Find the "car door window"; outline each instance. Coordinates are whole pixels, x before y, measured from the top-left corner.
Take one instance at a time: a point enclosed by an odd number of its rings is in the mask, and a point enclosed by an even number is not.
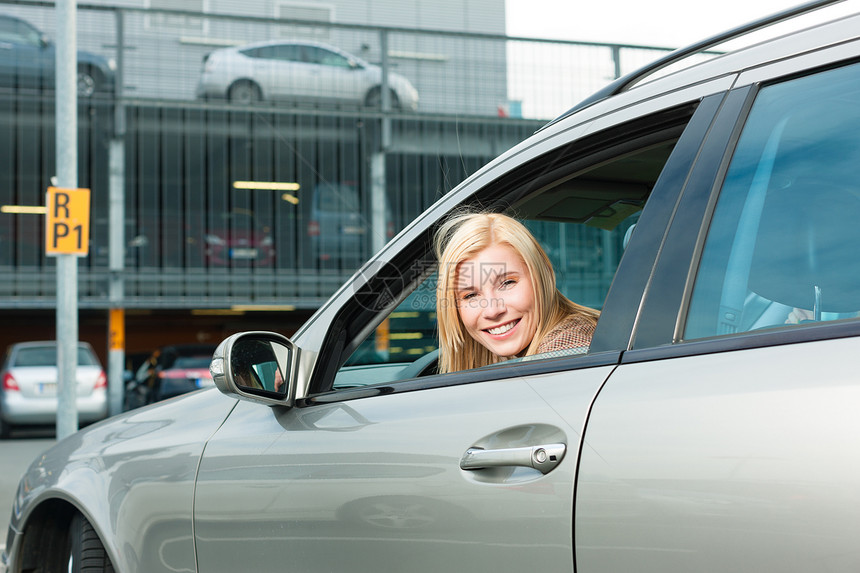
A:
[[[325,66],[345,68],[351,67],[350,66],[349,60],[343,56],[339,54],[323,48],[315,47],[306,47],[306,56],[309,62]]]
[[[302,46],[298,45],[277,45],[272,47],[271,58],[286,62],[299,62],[303,61],[302,51],[303,52]]]
[[[556,177],[549,177],[538,186],[526,177],[526,188],[539,189],[530,192],[519,187],[496,208],[523,221],[547,253],[553,265],[559,291],[577,303],[600,311],[633,230],[689,116],[684,116],[673,129],[644,141],[619,146],[613,155],[587,165],[562,169]],[[388,312],[380,312],[365,319],[375,325],[358,332],[352,343],[348,338],[343,343],[346,358],[337,359],[343,366],[333,372],[334,382],[328,389],[336,390],[389,382],[435,373],[434,353],[437,347],[435,261],[430,253],[428,241],[421,256],[407,258],[402,267],[388,269],[389,274],[396,275],[398,285],[414,285],[408,294],[394,292],[388,299],[400,298],[400,303]],[[334,332],[346,337],[359,319],[346,319]],[[527,362],[543,358],[555,358],[563,353],[529,356]],[[565,354],[587,354],[590,348],[582,347]],[[499,189],[495,187],[484,192],[499,194]]]
[[[856,64],[763,88],[756,98],[735,151],[716,206],[696,278],[683,337],[692,339],[857,317],[860,312],[860,291],[855,287],[860,276],[860,259],[856,256],[860,233],[860,184],[855,171],[860,162],[860,65]]]
[[[435,373],[434,362],[427,361],[425,370],[407,367],[438,348],[438,335],[436,323],[436,284],[437,276],[435,272],[399,304],[358,347],[338,373],[333,387],[343,388],[391,381],[408,377]],[[619,218],[607,229],[582,224],[524,219],[526,226],[538,240],[549,256],[556,274],[558,288],[566,296],[576,302],[599,310],[623,253],[625,241],[639,216],[641,201],[625,216]],[[529,361],[542,358],[587,353],[589,347],[579,347],[568,350],[527,357]],[[422,265],[435,270],[433,263],[420,262],[415,266]],[[376,365],[373,369],[355,367]],[[514,359],[511,363],[526,359]]]

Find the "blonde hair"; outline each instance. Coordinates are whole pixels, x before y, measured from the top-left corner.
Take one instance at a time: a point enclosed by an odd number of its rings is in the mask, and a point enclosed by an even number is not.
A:
[[[534,354],[543,338],[564,319],[572,314],[578,314],[596,324],[599,312],[570,301],[557,289],[555,275],[551,262],[542,247],[523,224],[509,216],[496,213],[466,213],[452,216],[437,231],[435,245],[437,259],[439,263],[437,289],[437,316],[440,344],[439,372],[453,372],[493,364],[503,360],[470,336],[460,318],[456,293],[456,275],[459,264],[493,245],[509,246],[521,257],[528,271],[535,298],[534,307],[538,319],[536,332],[526,351],[526,355]]]

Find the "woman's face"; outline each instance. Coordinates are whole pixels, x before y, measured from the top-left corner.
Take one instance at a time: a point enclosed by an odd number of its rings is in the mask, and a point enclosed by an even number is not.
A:
[[[530,275],[521,257],[511,248],[505,245],[492,245],[458,264],[455,284],[459,315],[469,335],[493,353],[502,357],[511,357],[519,355],[529,346],[536,332],[537,324],[534,293]]]

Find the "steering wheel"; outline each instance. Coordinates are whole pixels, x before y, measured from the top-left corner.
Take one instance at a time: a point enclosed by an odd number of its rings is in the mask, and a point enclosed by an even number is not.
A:
[[[435,349],[414,361],[405,367],[397,377],[402,380],[435,374],[438,367],[438,358],[439,350]]]

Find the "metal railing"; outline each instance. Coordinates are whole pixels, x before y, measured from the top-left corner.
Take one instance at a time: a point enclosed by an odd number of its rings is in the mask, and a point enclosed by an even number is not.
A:
[[[521,116],[533,119],[551,119],[613,80],[665,54],[670,48],[624,44],[551,40],[439,30],[388,27],[329,22],[113,6],[79,3],[79,48],[116,60],[121,96],[172,101],[194,101],[205,55],[220,48],[267,40],[325,42],[376,65],[387,63],[388,73],[401,75],[415,86],[420,96],[418,112],[424,114],[499,116]],[[55,29],[53,3],[40,1],[2,0],[2,10],[27,19],[51,36]],[[289,75],[283,68],[275,73]]]

